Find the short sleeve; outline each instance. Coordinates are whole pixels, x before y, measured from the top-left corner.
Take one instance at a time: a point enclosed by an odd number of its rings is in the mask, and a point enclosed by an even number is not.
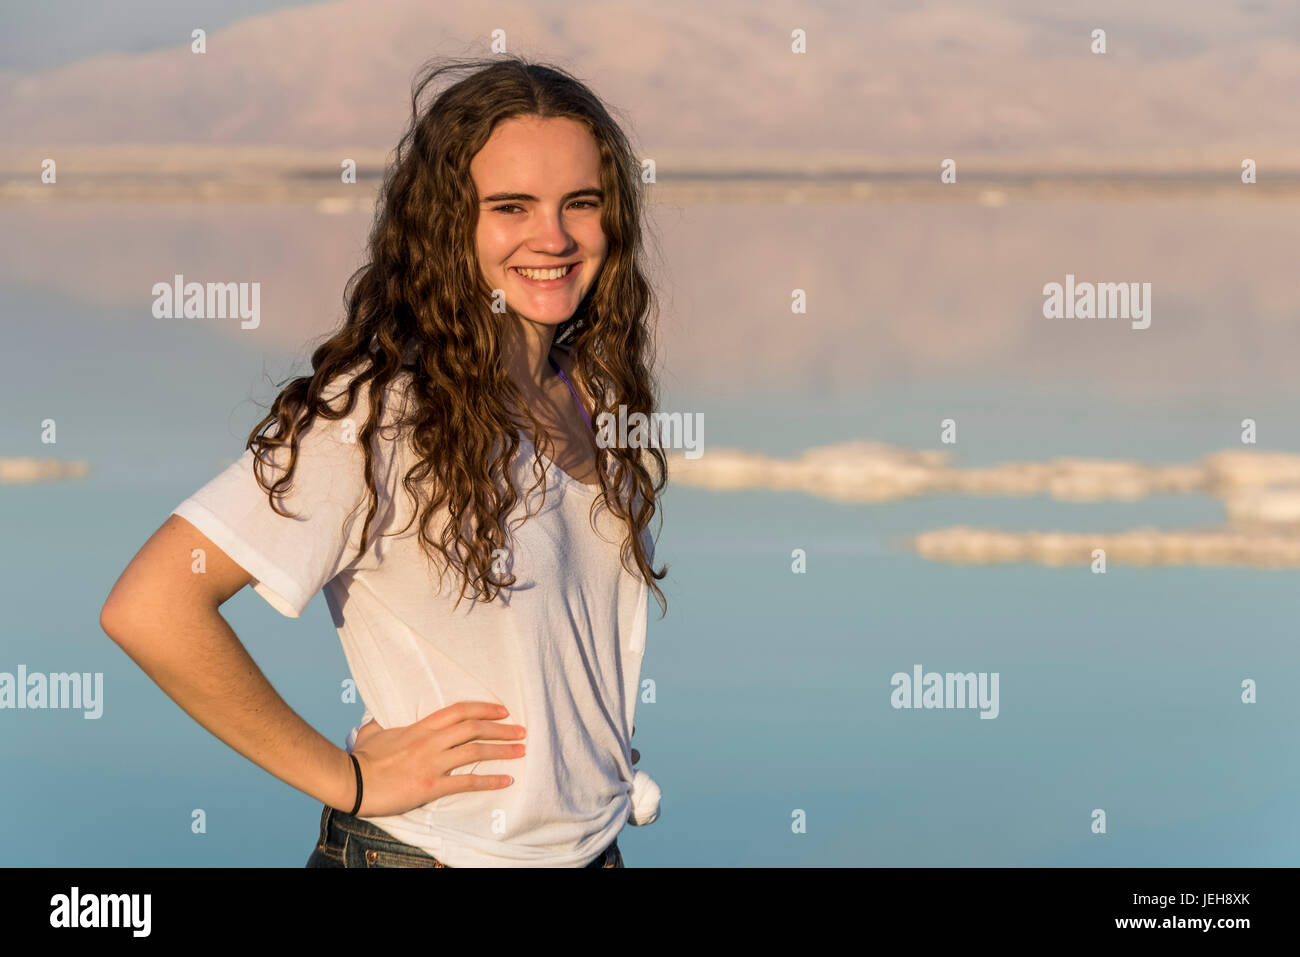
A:
[[[299,450],[290,486],[276,492],[276,501],[288,517],[272,510],[269,493],[257,482],[252,449],[171,511],[196,527],[250,575],[252,588],[285,617],[299,617],[313,596],[342,571],[361,557],[358,547],[369,506],[364,449],[358,437],[369,413],[364,384],[351,413],[335,421],[318,416],[299,436]],[[376,487],[380,499],[366,545],[373,546],[386,512],[386,463],[390,458],[379,436],[375,448]],[[282,477],[290,455],[288,447],[264,452],[261,471],[269,486]],[[343,392],[338,386],[326,394],[336,398]]]

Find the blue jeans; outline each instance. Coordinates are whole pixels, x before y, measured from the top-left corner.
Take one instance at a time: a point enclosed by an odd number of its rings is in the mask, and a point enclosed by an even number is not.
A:
[[[322,813],[319,840],[305,867],[312,868],[451,867],[419,848],[400,841],[377,826],[337,809],[325,806]],[[624,864],[615,839],[593,862],[585,866],[591,868],[623,868]]]

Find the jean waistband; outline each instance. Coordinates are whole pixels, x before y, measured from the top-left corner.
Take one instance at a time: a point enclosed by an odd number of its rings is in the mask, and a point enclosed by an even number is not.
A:
[[[426,851],[404,842],[375,825],[341,810],[325,805],[322,812],[320,831],[320,843],[329,843],[331,830],[354,834],[369,840],[379,841],[391,844],[397,849],[433,857],[436,867],[453,867],[438,860]],[[617,837],[585,868],[602,868],[608,856],[617,848]]]

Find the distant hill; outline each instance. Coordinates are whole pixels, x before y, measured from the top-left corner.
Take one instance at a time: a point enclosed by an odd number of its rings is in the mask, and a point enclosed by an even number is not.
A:
[[[333,3],[284,9],[236,22],[209,35],[205,55],[190,53],[189,36],[178,36],[175,48],[132,55],[105,55],[41,73],[0,76],[0,122],[9,146],[129,143],[261,144],[304,148],[392,148],[408,117],[411,79],[421,63],[437,54],[472,55],[486,52],[490,31],[504,29],[509,49],[556,62],[582,76],[615,107],[644,150],[863,151],[897,158],[1013,153],[1104,155],[1117,152],[1270,156],[1270,151],[1300,150],[1300,12],[1290,0],[1192,4],[1183,0],[1093,0],[1085,11],[1027,0],[915,3],[842,0],[804,5],[726,0],[663,0],[655,3],[447,4],[416,0],[342,0]],[[1090,33],[1095,27],[1107,30],[1108,54],[1089,53]],[[791,32],[806,31],[807,54],[790,53]]]

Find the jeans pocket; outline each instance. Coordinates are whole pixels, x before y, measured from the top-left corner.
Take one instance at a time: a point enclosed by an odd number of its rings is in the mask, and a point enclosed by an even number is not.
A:
[[[346,866],[343,848],[332,846],[326,843],[318,843],[306,863],[306,868],[337,868]]]
[[[333,867],[346,867],[346,852],[347,834],[338,832],[331,824],[335,811],[326,805],[322,807],[318,839],[315,847],[306,864],[306,868]]]
[[[440,867],[446,866],[431,856],[394,852],[371,847],[365,849],[363,859],[367,868]]]

